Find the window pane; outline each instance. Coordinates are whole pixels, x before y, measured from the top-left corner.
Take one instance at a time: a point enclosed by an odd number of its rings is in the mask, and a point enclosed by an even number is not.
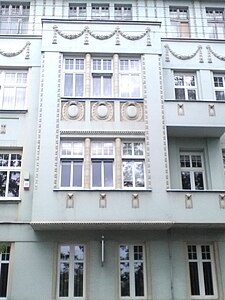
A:
[[[6,195],[6,188],[7,172],[5,171],[0,171],[0,197],[5,197]]]
[[[14,107],[15,89],[13,88],[6,88],[5,86],[4,90],[3,99],[3,108],[8,109],[13,109]]]
[[[6,166],[8,166],[9,162],[9,154],[0,154],[0,165],[1,167]]]
[[[101,162],[95,161],[93,161],[92,164],[92,186],[95,187],[100,187],[102,186],[101,171]]]
[[[82,97],[83,95],[84,78],[84,75],[82,74],[76,74],[75,77],[75,96],[77,96]]]
[[[66,161],[62,162],[61,171],[61,186],[64,187],[68,187],[70,186],[71,170],[71,162],[64,162]]]
[[[123,155],[132,155],[132,143],[123,143]]]
[[[203,272],[204,276],[205,290],[205,295],[214,295],[213,283],[212,274],[211,262],[203,262]]]
[[[215,92],[216,94],[216,100],[225,100],[225,91],[217,91]]]
[[[201,172],[194,172],[195,188],[197,190],[203,190],[204,188],[203,177],[203,173]]]
[[[196,100],[196,90],[188,90],[188,100]]]
[[[123,74],[122,76],[121,74],[120,81],[120,96],[123,97],[129,97],[129,75],[127,75]]]
[[[189,262],[190,281],[191,285],[191,294],[194,295],[200,295],[199,282],[198,271],[198,267],[196,262]]]
[[[62,262],[61,264],[60,262],[60,277],[59,296],[62,297],[68,297],[69,293],[69,263]]]
[[[123,163],[123,186],[126,187],[133,187],[133,166],[132,162],[126,161],[124,162]]]
[[[100,97],[101,95],[101,77],[99,76],[94,75],[93,78],[93,96],[96,97]]]
[[[186,90],[182,89],[175,88],[175,99],[178,100],[185,100],[185,91]]]
[[[23,109],[25,105],[25,104],[26,88],[24,87],[25,88],[20,87],[22,88],[16,88],[16,101],[15,108],[19,109]]]
[[[112,92],[111,77],[112,76],[103,76],[103,96],[106,97],[110,97],[112,95],[111,90]]]
[[[73,95],[73,74],[65,74],[64,85],[64,96],[68,96],[72,97]]]
[[[0,268],[0,297],[6,297],[7,289],[8,278],[8,274],[9,264],[7,263],[1,263]]]
[[[176,86],[184,86],[184,76],[178,75],[174,77],[175,85]]]
[[[182,185],[182,189],[191,189],[191,183],[190,176],[190,172],[186,172],[184,171],[182,172],[181,173]]]
[[[104,186],[107,187],[112,187],[113,185],[113,163],[111,162],[104,162]]]
[[[143,263],[139,262],[136,262],[134,266],[135,278],[135,296],[144,296],[144,280],[143,267]]]
[[[19,195],[20,176],[20,172],[19,171],[15,172],[11,171],[9,174],[9,182],[8,197],[18,197]]]
[[[83,263],[74,263],[74,297],[82,297],[83,295]]]
[[[140,97],[140,76],[138,75],[131,75],[131,85],[130,87],[131,91],[131,95],[129,96],[134,97]]]
[[[121,289],[121,297],[130,296],[130,273],[129,262],[121,262],[120,265],[120,271]]]
[[[73,186],[76,187],[81,187],[82,185],[82,162],[73,162]]]
[[[144,169],[143,162],[135,162],[135,187],[144,187]]]
[[[120,260],[129,260],[129,247],[126,245],[121,245],[120,248]]]
[[[144,154],[143,147],[143,143],[134,143],[134,155],[141,156]]]

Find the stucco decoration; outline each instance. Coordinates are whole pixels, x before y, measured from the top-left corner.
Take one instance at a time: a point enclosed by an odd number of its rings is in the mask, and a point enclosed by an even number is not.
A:
[[[208,52],[208,63],[212,63],[212,59],[211,54],[218,59],[222,61],[225,61],[225,56],[223,56],[219,54],[212,50],[210,46],[207,46],[206,48]]]
[[[107,198],[105,193],[100,193],[99,196],[99,208],[106,208],[107,206]]]
[[[121,106],[121,120],[130,121],[130,120],[141,121],[143,120],[143,105],[144,104],[133,101],[127,101],[129,102],[122,103]]]
[[[225,194],[219,194],[219,204],[221,209],[225,209]]]
[[[6,134],[6,124],[1,124],[0,127],[0,134]]]
[[[179,54],[172,50],[168,44],[167,44],[164,46],[166,50],[165,56],[165,60],[166,62],[170,62],[170,58],[169,54],[171,54],[178,59],[183,60],[189,60],[193,58],[198,54],[199,54],[199,63],[203,63],[204,62],[202,52],[202,46],[199,45],[196,51],[192,53],[189,55],[183,55]]]
[[[92,115],[92,120],[98,121],[99,120],[112,121],[113,119],[113,104],[109,102],[103,101],[99,101],[101,102],[96,102],[92,103],[91,113]]]
[[[79,32],[73,34],[69,34],[58,29],[56,25],[52,27],[54,31],[52,44],[57,44],[57,34],[66,39],[67,39],[71,40],[76,39],[84,35],[84,44],[87,45],[89,44],[89,36],[90,36],[95,39],[100,40],[106,40],[110,39],[115,36],[116,38],[115,45],[120,45],[120,36],[121,36],[126,39],[132,41],[136,41],[141,39],[145,37],[147,38],[146,44],[147,46],[151,46],[151,38],[150,34],[151,30],[148,26],[145,31],[137,35],[131,35],[123,31],[118,27],[117,27],[111,32],[107,34],[100,34],[90,30],[89,26],[85,26],[84,29]]]
[[[139,195],[137,193],[133,193],[135,194],[132,194],[132,208],[139,208]]]
[[[78,101],[70,101],[65,103],[62,108],[62,115],[65,120],[77,120],[79,121],[84,119],[84,103],[82,103]]]
[[[185,205],[186,209],[192,209],[193,207],[193,205],[192,194],[185,194]]]
[[[209,116],[215,116],[216,115],[215,106],[214,104],[209,104],[208,108],[209,112]]]
[[[66,208],[74,208],[74,194],[72,193],[67,193],[66,196]]]
[[[0,48],[0,53],[2,56],[9,57],[14,57],[19,55],[20,54],[26,49],[25,59],[29,59],[30,57],[30,44],[32,43],[28,42],[22,47],[22,48],[16,51],[12,52],[8,52],[1,49]]]
[[[177,108],[178,114],[179,116],[183,116],[184,114],[184,105],[179,103],[178,102]]]

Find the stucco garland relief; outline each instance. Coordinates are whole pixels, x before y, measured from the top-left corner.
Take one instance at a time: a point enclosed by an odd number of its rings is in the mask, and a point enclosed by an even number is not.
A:
[[[17,51],[12,52],[8,52],[1,49],[0,48],[0,53],[2,56],[9,57],[14,57],[19,55],[20,54],[26,49],[25,59],[29,59],[30,57],[30,44],[32,43],[28,42],[22,47],[22,48]]]
[[[73,40],[71,39],[76,39],[84,35],[84,45],[88,45],[89,43],[89,36],[98,40],[106,40],[110,39],[115,36],[116,40],[114,45],[120,45],[120,36],[121,36],[126,39],[132,41],[136,41],[141,39],[145,37],[147,38],[146,43],[147,46],[151,46],[151,38],[150,34],[151,30],[148,26],[145,31],[137,35],[130,35],[125,32],[124,32],[118,27],[115,28],[115,30],[107,34],[98,34],[90,30],[89,26],[85,26],[84,29],[77,33],[71,34],[69,34],[58,29],[56,25],[52,27],[54,31],[52,44],[57,44],[57,34],[66,39]]]
[[[91,116],[92,120],[98,121],[101,120],[108,121],[112,121],[113,119],[113,109],[114,111],[113,103],[104,101],[99,101],[101,102],[95,102],[91,104]]]
[[[76,120],[81,121],[79,120],[84,120],[84,111],[85,111],[84,107],[84,103],[77,101],[71,101],[63,104],[62,111],[62,115],[63,119],[68,120]]]
[[[202,52],[202,46],[199,45],[196,51],[192,53],[189,55],[182,55],[177,53],[170,48],[168,44],[167,44],[164,46],[166,50],[165,59],[166,62],[170,62],[170,58],[169,54],[171,54],[178,59],[183,60],[188,60],[194,58],[198,53],[199,55],[199,63],[203,63],[204,62]]]
[[[143,121],[143,102],[142,104],[134,101],[128,101],[124,103],[121,103],[121,120],[124,121]]]
[[[222,61],[225,61],[225,56],[223,56],[219,54],[212,50],[210,46],[207,46],[206,48],[208,52],[208,63],[212,63],[212,59],[211,54],[218,59]]]

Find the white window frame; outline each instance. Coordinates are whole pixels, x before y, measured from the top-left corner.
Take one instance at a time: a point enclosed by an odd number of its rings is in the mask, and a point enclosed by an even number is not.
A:
[[[92,57],[92,96],[94,97],[101,98],[101,97],[105,98],[112,97],[113,83],[113,65],[112,58],[109,57],[103,58]],[[95,78],[100,78],[100,89],[98,94],[96,94],[97,90],[97,89],[94,82],[95,82]],[[110,79],[110,85],[108,89],[108,83],[104,81],[106,80],[104,79]],[[106,93],[105,92],[105,88],[110,92]]]
[[[141,98],[142,96],[142,88],[141,67],[141,62],[140,58],[131,58],[121,57],[119,61],[119,69],[120,75],[119,82],[120,80],[119,89],[119,93],[120,97],[127,98]],[[136,86],[133,80],[134,77],[138,78],[138,83],[137,81]]]
[[[62,140],[60,146],[60,154],[61,152],[60,159],[60,176],[59,180],[61,189],[79,189],[83,188],[84,182],[84,145],[83,141],[77,140],[76,141]],[[75,163],[79,163],[82,165],[81,168],[81,185],[74,185],[73,183],[75,174],[74,173],[74,167],[73,169]],[[62,181],[63,169],[64,164],[66,164],[70,165],[70,178],[69,185],[62,185]],[[67,148],[68,150],[65,149]]]
[[[114,4],[114,19],[117,20],[132,20],[132,4]]]
[[[0,250],[0,280],[1,278],[1,274],[3,266],[4,265],[8,265],[7,272],[7,277],[6,286],[1,291],[2,286],[1,279],[0,282],[0,299],[7,299],[7,293],[9,281],[9,268],[10,262],[11,248],[9,244],[2,243],[4,244],[3,249]],[[4,291],[4,296],[3,294]]]
[[[129,243],[123,243],[125,244],[120,244],[119,249],[119,298],[122,299],[146,299],[147,295],[146,284],[146,263],[145,246],[144,244],[138,243],[131,244]],[[143,265],[143,286],[144,284],[143,291],[143,295],[139,296],[137,295],[136,297],[135,292],[135,263],[142,263]],[[121,285],[121,267],[122,263],[129,264],[129,295],[124,296],[120,295],[122,294]],[[128,247],[129,251],[129,258],[125,259],[121,259],[120,252],[121,247],[125,247],[123,246]],[[134,247],[142,247],[142,259],[135,259],[134,254]]]
[[[63,90],[62,95],[63,97],[76,98],[80,98],[84,97],[85,89],[85,59],[82,57],[64,57],[63,70],[63,75],[64,73],[63,80]],[[73,79],[72,80],[72,86],[66,88],[66,81],[70,79],[66,79],[67,75],[68,76]],[[76,90],[77,86],[79,89],[79,84],[80,84],[78,79],[81,75],[82,79],[82,88],[81,92]],[[68,89],[68,91],[65,90]]]
[[[214,245],[206,243],[204,244],[194,244],[190,243],[188,244],[187,245],[187,250],[188,262],[189,270],[190,290],[191,288],[191,278],[190,263],[197,263],[198,277],[199,291],[199,295],[190,295],[192,299],[206,300],[207,299],[217,299],[218,295],[217,286],[216,271],[215,260],[215,256],[213,246]],[[206,295],[205,290],[205,282],[204,277],[203,266],[204,262],[210,262],[211,266],[212,283],[214,295]],[[209,254],[210,258],[206,258],[207,254]],[[205,255],[205,257],[202,256]],[[192,294],[192,290],[191,293]]]
[[[73,244],[69,243],[64,243],[59,245],[58,250],[58,287],[57,292],[58,296],[57,298],[61,300],[76,299],[85,299],[86,297],[86,247],[84,244],[76,243]],[[82,291],[83,295],[81,296],[74,296],[74,279],[73,281],[74,275],[74,270],[73,265],[74,267],[75,262],[84,264],[83,265],[83,282]],[[60,267],[61,263],[69,263],[69,279],[68,286],[69,284],[68,291],[68,296],[60,296]],[[75,247],[83,247],[84,251],[83,255],[83,259],[74,259],[75,255]],[[70,250],[69,259],[62,259],[61,256],[61,248],[64,247],[69,247]]]
[[[145,145],[143,141],[138,141],[140,140],[135,141],[125,140],[123,141],[122,142],[122,150],[121,148],[122,154],[122,185],[124,189],[143,189],[146,187],[145,176]],[[132,185],[127,187],[124,183],[125,180],[124,175],[124,170],[125,164],[130,162],[131,163],[132,169]],[[136,181],[136,173],[135,171],[136,165],[140,165],[141,162],[143,169],[143,186],[139,186]],[[141,154],[135,154],[135,145],[137,144],[141,144],[142,146],[143,153]],[[125,144],[131,144],[131,154],[124,154],[124,148]]]
[[[215,99],[218,101],[225,101],[225,74],[214,74],[213,77],[214,85],[215,95]],[[223,95],[223,99],[219,99],[220,97],[218,99],[217,92],[222,93]],[[215,78],[220,78],[220,82],[216,83],[218,84],[222,86],[216,86],[216,84]]]
[[[183,100],[194,101],[198,100],[198,94],[197,81],[197,77],[195,73],[186,73],[174,72],[174,86],[175,99],[178,100]],[[179,90],[178,89],[183,90],[184,95],[183,99],[181,98],[177,98],[176,94],[176,90]],[[183,85],[176,85],[176,81],[175,78],[178,76],[183,77]],[[196,92],[195,93],[195,99],[190,97],[189,94],[192,91]],[[194,85],[191,85],[193,81],[189,78],[193,77],[194,81]],[[188,83],[190,82],[191,84]]]
[[[19,199],[21,190],[21,185],[22,177],[21,179],[22,165],[22,152],[18,150],[12,151],[1,151],[0,149],[0,173],[6,173],[5,195],[0,195],[0,199]],[[9,194],[10,178],[11,173],[13,177],[13,173],[16,173],[20,175],[17,179],[17,177],[13,178],[13,179],[16,183],[18,179],[19,177],[19,182],[17,186],[18,188],[18,195],[13,195]],[[11,165],[14,161],[14,163],[18,162],[18,165],[12,166]],[[8,158],[8,164],[4,166],[4,160],[5,162]]]
[[[93,140],[91,143],[91,184],[92,188],[97,189],[102,189],[102,188],[106,189],[110,189],[114,188],[115,182],[114,184],[115,178],[114,180],[115,172],[114,168],[115,154],[115,145],[114,141],[97,141]],[[101,180],[100,186],[95,186],[93,182],[94,178],[93,173],[94,172],[93,165],[93,164],[97,162],[101,163],[101,172],[100,177],[101,175],[100,182]],[[112,179],[112,185],[105,185],[105,163],[106,163],[111,161],[112,165],[112,176],[111,181]],[[112,153],[107,153],[107,149],[106,145],[108,144],[112,144],[112,151]],[[94,145],[99,145],[99,150],[95,154],[94,149]],[[111,147],[109,148],[108,146],[109,150]]]
[[[0,1],[0,30],[1,34],[27,34],[28,32],[29,21],[30,9],[30,2],[6,2],[2,1],[1,3]],[[4,25],[2,29],[2,24],[6,25],[5,26]],[[14,12],[16,11],[17,13]],[[13,27],[14,24],[14,29]]]
[[[187,190],[189,190],[189,189],[187,189],[183,188],[182,177],[183,174],[181,173],[187,172],[190,174],[190,190],[200,190],[206,190],[206,181],[205,170],[203,153],[201,152],[187,152],[181,151],[179,157],[180,165],[181,183],[182,189]],[[202,174],[203,188],[197,188],[197,186],[195,182],[195,175],[196,173],[200,173]],[[188,157],[190,162],[190,166],[181,166],[181,156],[186,156]],[[193,162],[192,158],[197,157],[195,156],[200,157],[201,165],[201,167],[197,167],[193,166]]]
[[[188,7],[182,7],[178,6],[180,7],[169,7],[170,18],[171,28],[172,30],[171,35],[174,37],[189,38],[191,34],[190,33],[190,28],[189,11]],[[172,27],[176,29],[176,31],[173,31]]]
[[[28,71],[26,70],[0,70],[0,110],[23,110],[26,108],[27,104],[27,100],[28,80]],[[19,92],[19,89],[23,89],[25,90],[23,99],[22,100],[22,105],[17,102],[21,101],[16,93]],[[13,79],[7,81],[7,78],[10,74],[15,76],[14,82]],[[9,88],[11,91],[8,95],[8,99],[7,101],[7,96],[6,92]],[[24,82],[16,82],[19,80],[26,81]]]
[[[214,39],[224,39],[225,35],[225,25],[224,8],[211,8],[207,7],[206,10],[207,25],[208,37]]]
[[[87,17],[87,4],[85,3],[69,3],[69,18],[86,19]]]
[[[92,3],[91,6],[91,19],[104,20],[109,20],[110,18],[110,7],[109,3]],[[97,12],[98,9],[98,14]]]

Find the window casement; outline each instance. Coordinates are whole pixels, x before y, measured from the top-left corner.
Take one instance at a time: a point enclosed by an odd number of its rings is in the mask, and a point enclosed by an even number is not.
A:
[[[195,74],[187,74],[175,73],[174,75],[174,79],[175,99],[178,100],[196,100],[197,98],[197,85],[196,78]]]
[[[130,4],[115,4],[114,7],[114,16],[115,20],[132,20],[132,5]]]
[[[206,8],[207,23],[207,27],[208,37],[214,39],[224,39],[225,37],[225,26],[224,9],[222,8]]]
[[[78,244],[64,244],[59,246],[59,257],[58,262],[59,260],[58,269],[58,293],[59,299],[65,299],[84,298],[85,296],[84,286],[85,282],[85,246]]]
[[[81,188],[83,185],[83,156],[84,158],[83,151],[84,153],[83,146],[83,142],[78,141],[74,142],[70,141],[62,141],[61,144],[61,156],[60,160],[61,166],[60,165],[61,170],[60,175],[60,187],[67,188]]]
[[[87,15],[87,7],[86,3],[78,3],[80,4],[74,3],[69,3],[69,18],[86,19]]]
[[[216,100],[225,100],[225,75],[214,75],[214,84],[215,94]]]
[[[188,8],[186,7],[171,7],[169,8],[170,16],[170,20],[171,30],[170,30],[173,37],[189,38],[190,36],[190,30],[189,19]]]
[[[133,98],[142,96],[141,85],[141,64],[140,59],[130,58],[131,59],[122,58],[119,63],[120,81],[120,97],[124,97],[128,98],[132,97]]]
[[[26,71],[4,70],[0,70],[0,109],[9,110],[20,110],[25,109],[26,101],[27,86],[27,82],[28,72]]]
[[[109,141],[110,142],[93,141],[91,144],[91,156],[92,178],[92,187],[98,188],[101,187],[108,188],[112,188],[114,185],[114,175],[113,177],[114,169],[114,143]]]
[[[145,187],[144,165],[144,143],[142,142],[133,142],[127,141],[122,143],[122,157],[123,179],[123,187],[126,188],[141,188]]]
[[[203,159],[203,154],[198,152],[191,152],[193,153],[185,152],[181,152],[180,155],[180,165],[181,175],[182,189],[195,190],[204,190],[205,188],[205,175]]]
[[[123,298],[132,298],[130,299],[138,298],[138,299],[146,297],[146,291],[145,256],[145,252],[144,245],[130,245],[124,244],[119,246],[120,268],[120,297]]]
[[[12,152],[0,151],[0,198],[18,198],[19,196],[19,192],[21,177],[21,172],[22,154],[19,152]]]
[[[216,274],[215,269],[215,262],[214,257],[213,246],[209,244],[204,244],[202,245],[187,245],[188,254],[189,272],[190,279],[191,293],[192,299],[213,299],[217,298]]]
[[[95,97],[111,97],[112,95],[112,77],[113,73],[112,66],[112,59],[110,58],[93,58],[92,61],[92,96]]]
[[[84,64],[85,62],[83,58],[65,58],[64,61],[64,89],[63,96],[68,97],[83,97],[84,95],[84,70],[85,68]]]
[[[0,244],[2,249],[0,249],[0,299],[5,299],[7,296],[8,277],[9,272],[10,254],[10,245],[4,244],[3,242],[2,246],[0,242]]]
[[[93,3],[91,6],[91,15],[92,19],[105,20],[109,19],[110,16],[109,11],[109,4],[103,4],[105,3],[99,4],[97,3]]]
[[[30,12],[30,4],[26,2],[0,2],[1,7],[0,14],[0,33],[3,34],[24,34],[28,33],[29,16]]]

